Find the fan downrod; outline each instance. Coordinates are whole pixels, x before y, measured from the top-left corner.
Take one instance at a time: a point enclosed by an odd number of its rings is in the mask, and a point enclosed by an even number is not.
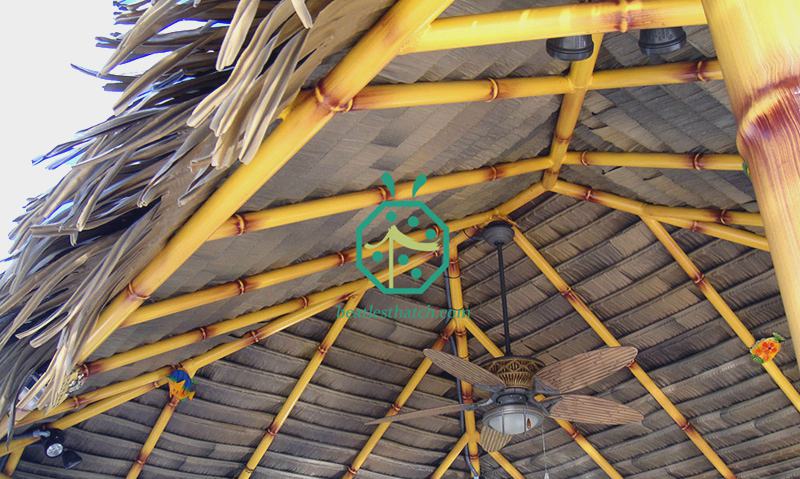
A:
[[[505,246],[513,241],[514,232],[510,224],[504,221],[495,221],[488,224],[482,231],[482,237],[488,244],[494,248]]]

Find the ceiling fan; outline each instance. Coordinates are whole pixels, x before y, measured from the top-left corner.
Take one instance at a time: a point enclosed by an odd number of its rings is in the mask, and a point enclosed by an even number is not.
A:
[[[561,419],[581,423],[612,425],[639,422],[643,419],[642,414],[631,408],[610,400],[571,393],[600,380],[631,364],[638,353],[636,348],[627,346],[609,347],[577,355],[544,367],[542,362],[536,359],[511,355],[502,246],[513,240],[514,230],[505,222],[493,222],[484,229],[483,239],[497,249],[505,341],[505,356],[493,359],[482,367],[453,355],[430,349],[424,351],[425,356],[441,369],[481,390],[492,394],[487,400],[470,404],[458,404],[381,418],[367,423],[372,424],[409,420],[469,410],[484,410],[480,439],[481,446],[487,451],[496,451],[502,448],[516,435],[524,433],[541,424],[543,418]]]

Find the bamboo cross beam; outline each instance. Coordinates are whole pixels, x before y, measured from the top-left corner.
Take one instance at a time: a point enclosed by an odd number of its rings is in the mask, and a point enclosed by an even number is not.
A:
[[[126,479],[134,479],[138,478],[146,462],[164,431],[174,412],[179,402],[178,398],[172,397],[168,400],[154,424],[132,466],[126,476]]]
[[[460,268],[457,248],[451,248],[449,265],[446,279],[449,285],[450,307],[455,312],[454,317],[455,326],[454,330],[457,356],[469,362],[469,354],[465,323],[463,317],[464,308]],[[465,434],[468,438],[469,460],[475,473],[480,474],[480,465],[478,443],[479,436],[476,426],[475,411],[463,411]],[[471,384],[461,380],[461,399],[464,404],[473,404],[473,388]]]
[[[734,228],[724,225],[671,217],[659,217],[653,219],[669,224],[722,239],[765,251],[769,251],[769,246],[765,237],[743,230]],[[614,209],[638,216],[646,216],[645,211],[646,204],[640,201],[566,182],[562,180],[557,180],[553,187],[554,192],[579,200],[590,201]]]
[[[321,129],[339,112],[347,109],[353,97],[399,53],[400,49],[413,34],[429,24],[450,4],[452,0],[432,0],[421,2],[410,0],[400,0],[371,28],[333,69],[315,86],[315,95],[306,95],[302,101],[297,103],[262,144],[251,162],[239,166],[170,239],[164,247],[106,307],[100,315],[77,357],[77,363],[84,362],[119,326],[132,313],[162,284],[230,217]]]
[[[642,218],[643,221],[686,273],[692,281],[700,290],[745,346],[748,350],[755,344],[756,339],[713,286],[710,282],[678,244],[665,228],[657,221],[647,218]],[[762,363],[763,367],[783,393],[800,413],[800,395],[797,390],[774,362],[770,360]]]
[[[575,310],[608,346],[615,347],[621,345],[617,339],[588,306],[566,282],[517,227],[513,226],[515,233],[514,239],[516,243]],[[629,367],[630,371],[641,384],[710,462],[724,479],[731,479],[736,477],[725,463],[696,429],[691,424],[646,372],[634,361]]]
[[[578,89],[595,90],[702,82],[723,79],[718,60],[703,60],[694,62],[681,62],[597,71],[586,82],[580,83],[571,76],[554,75],[541,77],[503,78],[433,82],[421,82],[405,84],[369,85],[354,97],[351,111],[388,109],[470,102],[490,102],[498,100],[578,93]]]
[[[593,3],[580,3],[441,18],[436,20],[413,37],[401,50],[401,54],[537,40],[584,34],[607,33],[649,28],[686,26],[706,24],[706,20],[700,0],[622,0]]]
[[[606,152],[590,152],[586,151],[580,152],[571,151],[566,153],[564,164],[569,165],[575,165],[609,167],[626,167],[672,169],[687,169],[701,171],[744,171],[744,160],[740,155],[726,154],[688,153],[684,154],[670,153],[628,153]],[[597,78],[602,72],[596,74],[592,82],[596,82]]]
[[[350,316],[344,312],[355,310],[363,297],[365,289],[349,298],[345,305],[343,314],[338,315],[309,361],[306,367],[279,411],[274,417],[266,432],[239,475],[239,479],[248,479],[256,469],[271,445],[275,437],[289,416],[325,358],[326,354],[333,345],[338,336],[344,328]]]
[[[525,476],[507,459],[498,451],[491,451],[487,453],[501,466],[501,468],[505,471],[514,479],[525,479]]]
[[[3,474],[7,477],[12,477],[18,465],[22,455],[24,449],[20,449],[8,455],[6,462],[3,469]]]
[[[467,445],[469,441],[469,434],[465,432],[455,444],[449,453],[445,457],[430,477],[433,479],[441,479],[445,473],[449,470],[453,463]]]
[[[572,62],[568,77],[574,88],[572,92],[564,95],[562,101],[558,118],[554,130],[549,156],[553,162],[552,166],[545,172],[542,181],[545,189],[550,190],[556,181],[580,115],[588,87],[591,83],[593,71],[598,57],[603,35],[598,33],[591,36],[594,47],[590,57],[581,61]]]

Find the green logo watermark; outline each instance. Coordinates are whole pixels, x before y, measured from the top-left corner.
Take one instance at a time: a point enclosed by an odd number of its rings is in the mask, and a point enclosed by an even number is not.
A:
[[[448,268],[450,234],[447,226],[426,204],[419,200],[385,200],[356,228],[356,263],[359,270],[383,293],[412,295],[423,293]],[[409,252],[434,252],[442,248],[442,263],[429,277],[423,279],[423,270],[418,266],[411,268],[410,275],[416,280],[424,280],[418,287],[400,287],[395,285],[395,277],[409,268],[407,266],[411,260]],[[390,225],[381,239],[373,243],[367,242],[364,237],[366,229],[383,220],[388,221]],[[395,183],[388,173],[383,173],[382,178],[390,197],[396,197]],[[383,283],[370,269],[376,266],[384,266],[388,271],[387,285]],[[419,175],[413,183],[411,196],[414,198],[427,179],[424,175]],[[400,228],[405,224],[410,228],[409,233],[403,233]],[[431,224],[423,230],[416,229],[424,222]],[[372,252],[365,259],[364,250]]]

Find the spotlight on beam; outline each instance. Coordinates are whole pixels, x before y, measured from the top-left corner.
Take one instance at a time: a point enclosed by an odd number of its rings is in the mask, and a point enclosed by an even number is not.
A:
[[[667,28],[645,29],[641,30],[638,43],[641,50],[646,56],[667,54],[681,49],[686,44],[686,33],[682,27],[671,27]]]
[[[594,44],[591,35],[579,35],[575,36],[547,39],[546,43],[546,51],[553,58],[566,61],[575,61],[584,60],[590,57],[594,49]]]

